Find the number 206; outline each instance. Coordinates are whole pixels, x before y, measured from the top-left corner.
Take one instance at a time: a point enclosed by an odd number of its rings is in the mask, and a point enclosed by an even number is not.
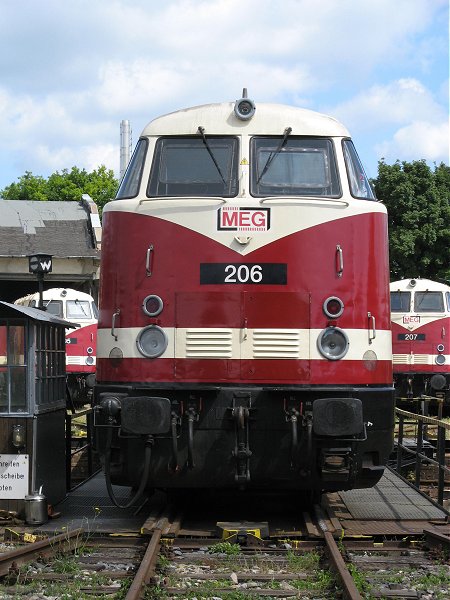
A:
[[[225,282],[228,283],[247,283],[245,282],[260,283],[263,277],[262,266],[260,265],[254,265],[250,267],[246,265],[227,265],[225,268],[225,275],[226,273]]]

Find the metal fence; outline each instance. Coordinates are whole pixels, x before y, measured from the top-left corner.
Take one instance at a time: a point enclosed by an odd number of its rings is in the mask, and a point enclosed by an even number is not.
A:
[[[446,431],[450,431],[450,424],[440,419],[396,408],[396,414],[398,418],[398,430],[397,445],[396,468],[397,472],[401,473],[404,467],[403,456],[408,455],[414,457],[412,462],[415,468],[414,485],[420,489],[422,467],[424,463],[437,467],[438,474],[437,481],[437,501],[442,506],[444,502],[445,474],[450,475],[450,469],[446,465]],[[411,439],[405,437],[405,425],[415,425],[415,448],[406,442]],[[436,435],[431,435],[429,430],[436,431]]]
[[[76,413],[66,412],[66,487],[68,492],[73,490],[96,472],[99,468],[94,464],[93,449],[93,408],[88,408]],[[73,457],[83,452],[86,456],[86,466],[83,473],[84,477],[74,485],[72,474]],[[86,422],[86,436],[80,437],[79,442],[74,449],[73,445],[72,428],[74,418],[78,419],[85,416]]]

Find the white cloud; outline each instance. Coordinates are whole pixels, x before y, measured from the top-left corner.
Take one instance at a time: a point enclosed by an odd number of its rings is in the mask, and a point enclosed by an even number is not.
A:
[[[395,162],[400,156],[402,160],[412,161],[410,160],[424,159],[430,162],[434,162],[438,163],[443,162],[449,165],[449,126],[448,122],[432,123],[425,121],[416,121],[396,131],[391,140],[383,142],[375,147],[379,156],[389,163]]]
[[[356,126],[363,131],[376,130],[388,124],[403,124],[413,120],[419,120],[425,117],[433,122],[442,120],[444,113],[444,107],[435,100],[432,93],[419,81],[414,78],[403,78],[384,85],[376,85],[359,93],[354,97],[330,110],[351,128]]]
[[[449,163],[449,135],[448,112],[445,105],[438,101],[433,93],[415,78],[402,78],[384,85],[375,85],[336,107],[327,110],[348,126],[353,135],[363,141],[369,138],[372,140],[372,154],[366,150],[365,154],[378,161],[383,157],[389,164],[398,160],[407,160],[424,159],[430,162],[442,162]],[[437,89],[436,97],[442,97]],[[375,172],[371,168],[371,175],[375,176]]]
[[[353,131],[366,135],[373,147],[391,152],[408,147],[405,137],[419,137],[420,123],[428,122],[434,131],[445,119],[447,102],[441,64],[447,64],[448,4],[446,0],[323,0],[319,3],[315,0],[246,0],[148,0],[79,0],[73,2],[22,0],[20,4],[2,1],[0,33],[5,51],[0,57],[1,80],[0,97],[0,188],[13,181],[5,166],[13,163],[20,174],[29,169],[46,175],[56,168],[93,168],[103,163],[117,171],[120,119],[130,119],[136,138],[143,126],[155,116],[190,105],[238,99],[244,86],[255,101],[283,102],[328,112],[338,117]]]

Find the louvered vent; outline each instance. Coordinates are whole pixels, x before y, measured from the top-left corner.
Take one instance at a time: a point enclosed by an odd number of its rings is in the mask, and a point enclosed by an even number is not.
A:
[[[393,354],[393,364],[409,364],[410,362],[410,355],[408,354]]]
[[[431,364],[430,361],[430,355],[424,354],[415,354],[413,357],[413,364],[420,365],[424,365]]]
[[[300,347],[299,349],[300,340],[299,331],[295,330],[281,330],[269,329],[261,330],[255,329],[253,332],[253,357],[256,359],[300,359]]]
[[[69,365],[82,365],[83,363],[83,357],[79,356],[66,356],[66,364]]]
[[[188,329],[186,333],[186,358],[232,358],[232,331],[228,329],[200,329],[190,330]]]

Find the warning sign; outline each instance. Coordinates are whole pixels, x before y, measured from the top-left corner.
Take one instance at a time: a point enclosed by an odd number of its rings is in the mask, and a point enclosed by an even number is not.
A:
[[[18,455],[0,454],[0,499],[23,499],[29,492],[29,455]]]

